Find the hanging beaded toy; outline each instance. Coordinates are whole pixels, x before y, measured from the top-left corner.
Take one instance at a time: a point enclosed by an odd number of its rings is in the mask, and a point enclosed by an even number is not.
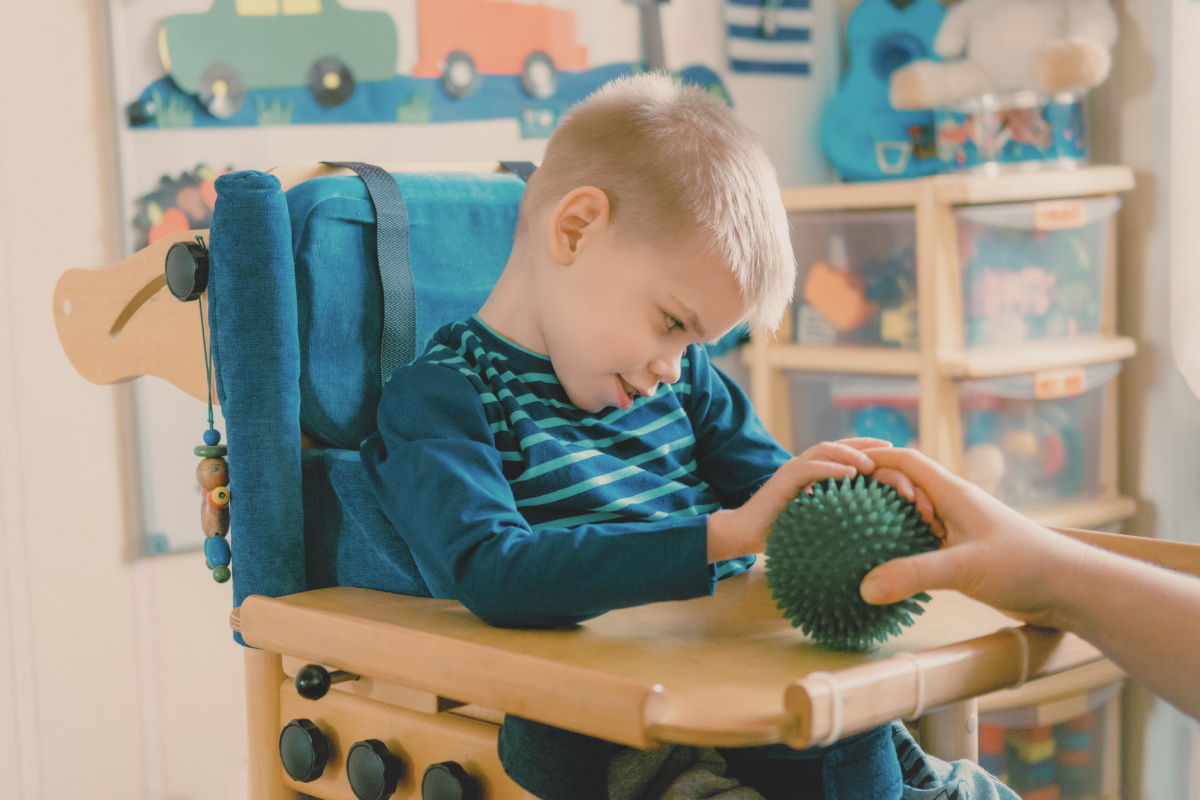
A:
[[[212,398],[212,365],[211,352],[207,346],[206,329],[204,322],[203,303],[197,303],[200,310],[202,341],[204,351],[208,393],[208,428],[203,434],[204,444],[196,447],[193,452],[202,459],[197,467],[196,476],[203,493],[201,508],[201,524],[205,537],[204,551],[207,565],[218,583],[225,583],[231,576],[231,549],[226,538],[230,527],[230,499],[228,465],[224,457],[227,453],[227,447],[220,444],[221,434],[215,429]]]

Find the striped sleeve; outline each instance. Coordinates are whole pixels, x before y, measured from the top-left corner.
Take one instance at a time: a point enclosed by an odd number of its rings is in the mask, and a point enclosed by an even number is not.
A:
[[[364,443],[361,453],[369,481],[391,523],[410,548],[420,570],[435,596],[458,599],[479,617],[493,625],[549,627],[568,626],[616,608],[702,596],[713,592],[714,584],[707,562],[707,516],[670,518],[661,521],[582,524],[569,528],[549,526],[533,530],[518,510],[491,427],[472,379],[447,366],[419,364],[399,370],[385,387],[378,412],[379,430]]]
[[[691,385],[685,404],[696,438],[696,458],[701,475],[716,491],[724,508],[735,508],[744,504],[791,455],[768,433],[743,390],[710,361],[702,346],[692,345],[687,352],[688,365],[682,377]]]

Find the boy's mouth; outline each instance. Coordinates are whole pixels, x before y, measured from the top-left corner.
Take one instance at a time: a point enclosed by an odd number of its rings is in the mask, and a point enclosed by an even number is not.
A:
[[[618,380],[623,391],[631,401],[635,400],[641,397],[641,392],[626,381],[618,374]]]

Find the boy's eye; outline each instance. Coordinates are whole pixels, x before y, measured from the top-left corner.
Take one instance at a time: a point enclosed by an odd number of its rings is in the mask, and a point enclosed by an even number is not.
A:
[[[685,326],[680,320],[669,314],[665,314],[665,317],[667,325],[667,331],[668,333],[677,328],[680,330],[685,330]]]

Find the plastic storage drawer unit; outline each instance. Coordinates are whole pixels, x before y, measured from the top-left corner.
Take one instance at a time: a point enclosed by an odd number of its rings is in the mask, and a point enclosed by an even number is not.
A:
[[[1115,363],[999,378],[963,381],[958,384],[962,419],[964,476],[1012,506],[1027,508],[1098,496],[1105,391],[1121,367]],[[919,446],[918,413],[918,384],[916,379],[790,371],[792,440],[796,453],[819,441],[869,435],[887,440],[898,446]]]

